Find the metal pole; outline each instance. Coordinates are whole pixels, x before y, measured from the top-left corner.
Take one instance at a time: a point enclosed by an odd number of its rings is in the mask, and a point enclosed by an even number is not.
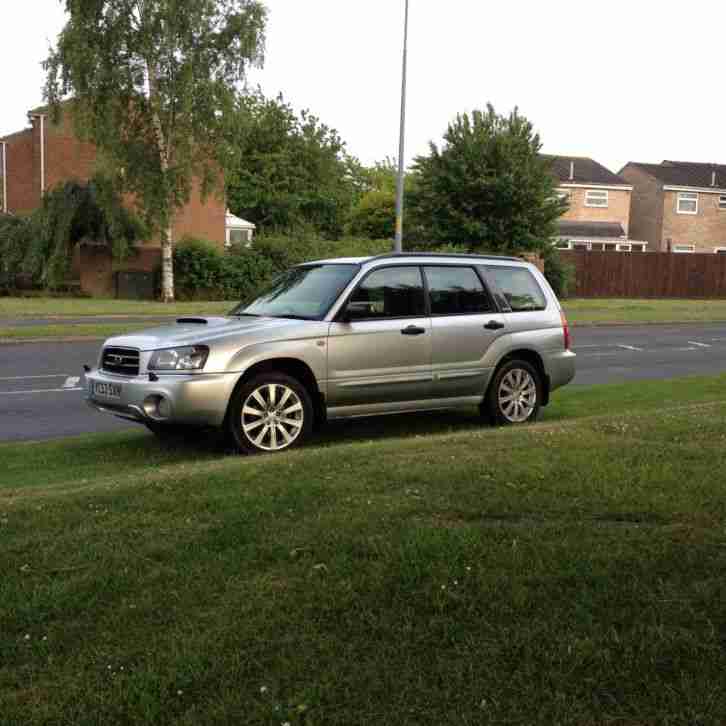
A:
[[[405,16],[402,77],[401,107],[400,128],[396,206],[395,244],[394,252],[402,252],[403,230],[404,183],[405,162],[404,164],[406,100],[408,20],[409,16],[409,0],[405,0]]]

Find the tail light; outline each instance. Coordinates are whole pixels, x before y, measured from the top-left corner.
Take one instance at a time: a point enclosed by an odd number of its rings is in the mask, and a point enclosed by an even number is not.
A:
[[[571,339],[569,325],[564,311],[561,311],[561,320],[563,329],[564,339],[564,346],[565,350],[570,350],[571,344]]]

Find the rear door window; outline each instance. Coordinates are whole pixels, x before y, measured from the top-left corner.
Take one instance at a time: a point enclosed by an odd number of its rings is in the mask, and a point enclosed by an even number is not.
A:
[[[488,279],[492,280],[500,295],[500,305],[506,312],[508,308],[512,312],[527,312],[545,310],[547,306],[547,302],[545,296],[531,272],[523,267],[486,266],[486,272]]]
[[[442,266],[438,267],[426,266],[425,273],[427,282],[432,315],[460,315],[486,313],[493,311],[493,305],[479,277],[473,268],[461,266]]]

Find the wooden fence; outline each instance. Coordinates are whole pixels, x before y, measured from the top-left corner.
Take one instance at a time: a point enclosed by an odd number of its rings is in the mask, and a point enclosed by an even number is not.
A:
[[[651,252],[637,253],[570,251],[560,251],[562,260],[576,268],[576,288],[571,294],[578,297],[671,298],[686,298],[703,299],[726,298],[726,255],[710,254],[682,254]]]

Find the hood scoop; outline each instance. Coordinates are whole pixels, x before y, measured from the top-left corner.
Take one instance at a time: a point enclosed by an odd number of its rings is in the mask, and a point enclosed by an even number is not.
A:
[[[207,325],[208,321],[204,318],[192,317],[183,317],[181,318],[177,318],[176,322],[179,324],[192,324]]]

